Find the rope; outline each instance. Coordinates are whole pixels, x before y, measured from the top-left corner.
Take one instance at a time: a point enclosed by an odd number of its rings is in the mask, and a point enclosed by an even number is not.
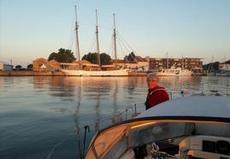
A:
[[[63,139],[59,142],[54,145],[51,149],[52,150],[48,151],[48,153],[42,157],[40,158],[43,159],[51,159],[52,156],[56,149],[61,145],[68,139],[66,138]]]
[[[117,37],[126,44],[126,45],[130,50],[134,51],[134,49],[130,46],[132,45],[128,45],[130,44],[123,38],[119,32],[117,32],[118,37],[117,35]]]
[[[117,41],[118,44],[121,51],[121,52],[125,53],[125,49],[123,49],[123,47],[121,43],[119,42],[121,41]]]
[[[68,49],[70,49],[72,52],[72,50],[76,50],[76,49],[72,47],[76,46],[74,45],[75,43],[75,39],[73,35],[73,31],[71,32],[72,36],[70,37]]]
[[[121,45],[122,46],[128,51],[126,52],[130,52],[131,51],[129,50],[134,51],[128,47],[126,47],[128,46],[124,44],[124,42],[119,38],[121,37],[117,37],[118,41]]]
[[[97,52],[95,50],[96,44],[96,40],[93,35],[92,38],[90,42],[89,49],[88,48],[89,52]],[[94,51],[93,49],[94,47]]]
[[[68,45],[68,47],[66,47],[72,51],[73,49],[73,47],[75,39],[75,29],[72,29],[76,27],[74,25],[75,23],[76,22],[72,23],[70,31],[70,35]],[[74,50],[75,50],[75,49],[74,48]]]
[[[108,49],[107,49],[105,53],[107,53],[109,56],[110,54],[110,56],[113,60],[113,37],[111,35],[110,41],[110,45]],[[111,52],[111,50],[112,50],[112,51]]]

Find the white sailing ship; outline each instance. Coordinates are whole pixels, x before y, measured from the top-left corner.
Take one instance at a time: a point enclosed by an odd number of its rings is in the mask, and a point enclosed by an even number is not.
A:
[[[112,68],[111,68],[108,70],[103,70],[102,67],[100,59],[100,54],[99,39],[98,22],[97,9],[96,12],[96,35],[97,53],[97,59],[98,65],[96,69],[92,70],[75,69],[75,70],[62,69],[61,71],[65,73],[65,75],[72,76],[128,76],[128,69],[121,68],[117,68],[115,63]],[[78,60],[80,61],[80,50],[79,42],[78,31],[79,27],[77,19],[77,10],[75,5],[76,19],[76,36],[77,54]],[[116,33],[115,18],[115,14],[113,14],[113,21],[114,25],[113,32],[114,53],[114,57],[115,61],[117,60],[117,56],[116,39]],[[81,62],[78,63],[81,65],[81,63]],[[82,67],[80,65],[80,67],[81,69]]]
[[[101,71],[103,70],[95,71],[79,70],[64,70],[64,69],[61,71],[65,73],[65,75],[70,76],[102,76],[100,77],[105,76],[128,76],[128,71],[127,69],[111,70]]]

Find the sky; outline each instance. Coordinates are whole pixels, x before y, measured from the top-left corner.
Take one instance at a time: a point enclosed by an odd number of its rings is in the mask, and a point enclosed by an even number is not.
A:
[[[78,16],[81,57],[85,54],[96,50],[95,29],[95,9],[98,8],[99,22],[99,28],[100,50],[113,56],[112,49],[112,38],[113,20],[112,14],[116,12],[116,22],[118,33],[118,57],[122,58],[133,50],[136,54],[145,57],[173,57],[177,58],[188,57],[196,57],[203,58],[204,63],[215,61],[224,61],[230,58],[230,0],[0,0],[0,61],[4,61],[9,64],[12,59],[13,65],[20,64],[25,66],[38,57],[48,58],[49,54],[53,52],[57,52],[59,48],[65,48],[75,51],[75,33],[74,29],[75,21],[75,16],[74,5],[77,4],[78,8]]]

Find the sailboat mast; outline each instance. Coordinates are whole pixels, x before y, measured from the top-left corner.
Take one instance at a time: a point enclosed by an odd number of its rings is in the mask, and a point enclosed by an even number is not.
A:
[[[113,26],[114,24],[113,32],[113,36],[114,50],[114,60],[117,60],[117,48],[116,44],[117,46],[116,41],[116,28],[115,17],[115,13],[113,13]]]
[[[76,36],[76,46],[77,58],[80,62],[80,50],[79,39],[78,30],[79,28],[78,21],[77,17],[78,19],[77,14],[77,7],[75,4],[75,10],[76,20],[75,24]]]
[[[167,61],[165,62],[167,62],[166,66],[167,70],[169,68],[168,59],[168,51],[166,54]]]
[[[184,69],[185,65],[185,60],[182,55],[182,69]]]
[[[101,67],[100,54],[99,40],[99,36],[98,33],[99,35],[98,28],[98,17],[97,8],[96,10],[96,37],[97,51],[97,60],[99,67]]]

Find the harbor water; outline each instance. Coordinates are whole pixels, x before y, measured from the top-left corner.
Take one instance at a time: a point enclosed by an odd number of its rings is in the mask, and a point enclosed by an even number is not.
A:
[[[147,92],[146,77],[60,77],[44,76],[30,77],[0,77],[0,159],[52,159],[74,159],[79,158],[79,154],[83,153],[84,149],[84,126],[88,125],[89,129],[87,132],[85,150],[91,138],[98,130],[116,122],[116,120],[127,120],[135,105],[138,112],[144,111],[145,107],[144,104]],[[216,93],[217,90],[219,94],[230,95],[230,77],[158,77],[160,85],[166,87],[170,94],[171,98],[181,98],[181,90],[185,96],[197,93]]]

